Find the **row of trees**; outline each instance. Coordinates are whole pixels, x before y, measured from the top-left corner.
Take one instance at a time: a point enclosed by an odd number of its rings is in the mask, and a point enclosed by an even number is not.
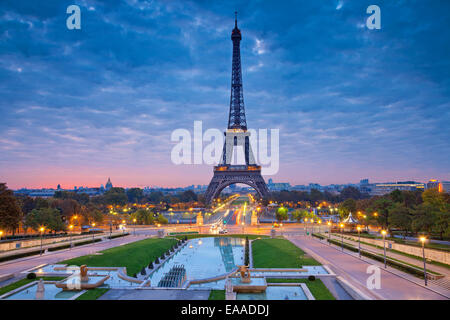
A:
[[[402,191],[396,190],[389,194],[382,196],[376,196],[369,199],[359,200],[348,199],[339,205],[339,214],[343,217],[347,216],[350,211],[365,225],[378,225],[388,230],[397,229],[402,231],[404,235],[413,232],[423,232],[438,235],[441,239],[450,237],[450,194],[440,192],[436,189],[428,189],[423,192],[419,191]]]
[[[369,198],[369,194],[361,193],[357,188],[349,186],[344,188],[338,196],[327,191],[322,192],[316,189],[311,189],[311,192],[303,191],[289,191],[285,190],[278,192],[272,192],[270,198],[264,200],[268,203],[271,199],[271,201],[282,202],[307,202],[314,203],[318,202],[325,201],[332,203],[338,203],[346,200],[347,199],[354,199],[356,200]]]

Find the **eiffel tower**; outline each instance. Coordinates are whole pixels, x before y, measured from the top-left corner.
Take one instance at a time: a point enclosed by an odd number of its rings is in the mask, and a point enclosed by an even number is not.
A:
[[[243,93],[240,48],[240,42],[242,38],[241,32],[237,26],[237,13],[235,13],[235,27],[232,31],[231,38],[233,45],[232,72],[230,107],[227,132],[224,132],[225,140],[220,164],[214,167],[214,175],[205,194],[205,200],[208,205],[213,199],[218,196],[223,189],[228,186],[233,184],[240,183],[253,187],[262,198],[266,197],[270,194],[268,188],[261,174],[261,167],[256,164],[250,144],[250,132],[247,131],[247,127],[244,104]],[[233,153],[234,146],[239,146],[243,148],[245,159],[245,165],[232,165]]]

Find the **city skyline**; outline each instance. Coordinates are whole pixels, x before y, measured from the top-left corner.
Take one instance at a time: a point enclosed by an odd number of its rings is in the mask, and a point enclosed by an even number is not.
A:
[[[382,30],[365,29],[365,9],[370,2],[331,1],[325,4],[311,3],[294,6],[287,2],[203,5],[197,2],[103,4],[98,2],[82,5],[82,30],[70,31],[65,28],[65,4],[48,1],[38,10],[26,3],[0,5],[3,33],[0,39],[0,81],[2,85],[0,107],[0,177],[11,189],[62,186],[100,186],[108,176],[123,187],[154,185],[165,187],[209,183],[211,165],[173,165],[170,160],[170,133],[177,128],[192,130],[194,121],[202,120],[205,128],[225,129],[228,112],[231,52],[230,32],[234,24],[234,10],[239,10],[240,27],[244,33],[241,49],[246,107],[249,129],[280,128],[280,169],[277,175],[263,177],[294,184],[344,184],[366,178],[376,182],[450,180],[448,161],[450,154],[449,108],[448,49],[445,4],[412,2],[407,9],[401,4],[381,1],[383,9]],[[444,34],[440,39],[432,35]]]

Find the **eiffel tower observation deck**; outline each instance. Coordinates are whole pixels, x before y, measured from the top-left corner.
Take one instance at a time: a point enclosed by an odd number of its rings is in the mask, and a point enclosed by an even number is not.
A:
[[[233,45],[231,91],[228,127],[225,133],[225,141],[220,164],[214,167],[214,175],[205,194],[205,199],[208,204],[219,195],[222,190],[229,185],[239,183],[246,184],[254,188],[260,197],[266,197],[270,194],[267,186],[261,174],[261,167],[257,165],[250,145],[250,132],[247,131],[247,126],[244,103],[241,60],[240,49],[240,43],[242,36],[237,24],[237,13],[235,13],[235,26],[231,34],[231,38]],[[245,160],[245,165],[232,165],[234,147],[242,147],[244,152]]]

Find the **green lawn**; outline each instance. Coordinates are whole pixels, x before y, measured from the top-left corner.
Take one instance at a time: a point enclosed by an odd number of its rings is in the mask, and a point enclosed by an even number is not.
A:
[[[335,300],[335,298],[328,289],[319,278],[313,281],[311,281],[307,279],[281,279],[269,278],[265,280],[268,282],[266,283],[305,283],[309,289],[316,300]]]
[[[208,301],[209,300],[225,300],[225,290],[211,290]]]
[[[96,300],[109,290],[109,288],[96,288],[88,290],[80,296],[75,299],[77,300]]]
[[[38,281],[39,279],[43,278],[44,281],[58,281],[63,279],[66,277],[38,277],[35,279],[29,279],[25,278],[12,283],[1,288],[0,289],[0,296],[9,292],[25,285],[34,281]]]
[[[160,256],[176,243],[176,240],[171,238],[166,238],[164,239],[147,239],[135,242],[101,251],[102,255],[88,255],[68,260],[62,261],[60,263],[79,266],[84,264],[91,267],[127,267],[127,274],[131,276],[141,271],[142,267],[146,266]]]
[[[220,234],[216,235],[208,234],[187,234],[185,235],[177,235],[176,238],[179,239],[184,239],[186,236],[188,240],[189,239],[199,238],[208,237],[224,237],[239,238],[243,238],[248,237],[250,241],[259,238],[267,238],[269,237],[265,235],[245,234]]]
[[[260,239],[252,242],[253,266],[256,268],[300,268],[304,265],[322,265],[311,257],[304,257],[304,252],[289,241],[284,239]]]

